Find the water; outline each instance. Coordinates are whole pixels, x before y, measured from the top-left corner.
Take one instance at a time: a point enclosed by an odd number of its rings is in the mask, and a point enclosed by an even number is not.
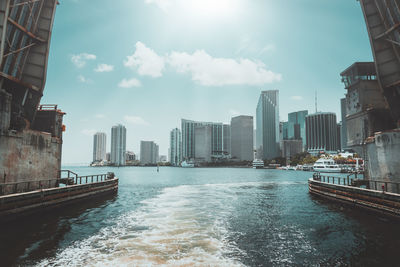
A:
[[[71,207],[61,209],[25,219],[11,225],[5,225],[0,227],[0,258],[3,266],[13,265],[46,266],[327,266],[342,266],[346,265],[365,266],[398,266],[398,249],[400,245],[400,224],[346,208],[309,196],[307,181],[311,173],[296,171],[262,170],[235,168],[199,168],[191,169],[162,167],[158,174],[155,167],[143,168],[137,167],[109,168],[67,167],[82,175],[113,171],[120,178],[119,195],[102,200],[86,200]]]

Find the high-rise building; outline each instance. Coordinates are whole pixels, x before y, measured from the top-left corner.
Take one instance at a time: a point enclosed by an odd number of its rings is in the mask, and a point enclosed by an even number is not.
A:
[[[131,162],[136,160],[136,156],[134,152],[130,151],[126,151],[126,161],[129,162],[127,161]]]
[[[140,161],[141,165],[156,164],[157,164],[159,157],[159,148],[157,144],[153,141],[141,141],[140,146]]]
[[[231,153],[231,125],[227,124],[224,124],[223,127],[223,153],[226,155],[230,155]]]
[[[304,111],[300,111],[289,113],[288,116],[288,139],[295,140],[299,140],[301,139],[305,144],[306,136],[305,119],[308,114],[308,110],[302,110]]]
[[[294,140],[282,140],[281,143],[282,157],[289,159],[293,156],[303,151],[303,143],[301,139],[295,140],[297,139],[292,139]]]
[[[98,162],[107,160],[106,159],[106,133],[101,132],[97,132],[94,136],[93,141],[93,162]]]
[[[209,162],[211,161],[212,153],[212,125],[199,125],[195,127],[194,133],[195,137],[195,160],[198,162]]]
[[[126,164],[126,130],[125,126],[124,126],[120,124],[117,125],[112,127],[111,136],[111,164],[117,165],[118,166],[122,166]]]
[[[340,148],[338,143],[338,139],[337,135],[338,129],[336,118],[336,114],[328,112],[319,112],[317,113],[308,115],[306,118],[306,141],[307,151],[312,154],[317,154],[321,152],[325,152],[330,153],[337,152]]]
[[[177,127],[170,132],[170,140],[169,159],[172,166],[179,166],[182,160],[182,139],[181,132]]]
[[[258,103],[256,113],[256,132],[257,130],[256,138],[257,154],[257,158],[262,159],[272,159],[280,155],[279,146],[279,90],[270,90],[268,91],[262,91]]]
[[[348,149],[347,144],[347,131],[346,114],[347,116],[346,107],[346,98],[343,98],[339,101],[341,101],[341,150],[345,150]]]
[[[254,159],[253,146],[253,131],[254,127],[253,122],[253,116],[245,116],[236,116],[231,119],[231,154],[232,158],[235,158],[244,161],[251,161]]]
[[[190,160],[195,158],[195,149],[196,151],[195,142],[195,127],[200,126],[207,126],[205,125],[211,126],[212,137],[211,140],[211,152],[212,156],[219,156],[223,154],[223,123],[205,122],[201,122],[182,119],[181,124],[182,122],[182,160]]]

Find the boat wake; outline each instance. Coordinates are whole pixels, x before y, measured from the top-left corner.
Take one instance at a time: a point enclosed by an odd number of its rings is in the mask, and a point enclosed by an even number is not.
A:
[[[233,241],[228,241],[229,234],[227,222],[229,216],[233,210],[233,204],[235,196],[226,185],[184,185],[176,187],[165,188],[157,197],[143,201],[141,206],[138,210],[130,212],[116,219],[113,226],[105,227],[96,234],[82,241],[77,242],[57,253],[55,257],[43,260],[36,265],[40,266],[169,266],[242,266],[238,259],[231,255],[243,255],[243,252],[238,249]]]

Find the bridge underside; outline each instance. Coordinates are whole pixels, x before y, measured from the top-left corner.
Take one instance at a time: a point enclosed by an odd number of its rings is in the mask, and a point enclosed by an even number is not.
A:
[[[3,89],[12,96],[11,129],[17,129],[26,126],[19,124],[33,123],[38,105],[42,96],[46,78],[47,62],[52,28],[57,0],[2,0],[0,3],[0,90]]]
[[[360,0],[361,5],[366,23],[376,68],[378,79],[382,93],[385,98],[388,108],[390,109],[393,120],[399,127],[400,119],[400,4],[398,0]]]

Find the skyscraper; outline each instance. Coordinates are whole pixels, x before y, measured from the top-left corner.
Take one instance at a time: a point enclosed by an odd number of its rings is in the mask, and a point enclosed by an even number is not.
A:
[[[302,110],[304,111],[300,111],[289,113],[288,116],[288,139],[295,140],[300,140],[300,138],[303,142],[304,145],[305,143],[306,138],[305,119],[308,114],[308,110]]]
[[[223,127],[223,153],[226,155],[230,155],[231,153],[231,125],[227,124],[224,124]]]
[[[153,164],[157,164],[159,157],[159,148],[157,144],[153,141],[141,141],[140,146],[140,162],[142,165]]]
[[[198,162],[210,162],[211,160],[212,152],[211,147],[212,149],[212,125],[197,125],[199,126],[195,126],[195,139],[195,160]]]
[[[272,159],[280,155],[279,146],[279,90],[270,90],[268,91],[262,91],[258,103],[256,113],[256,130],[257,158],[262,159]]]
[[[93,142],[93,162],[105,161],[106,159],[106,134],[102,132],[98,132],[94,135]]]
[[[181,132],[177,127],[170,132],[170,143],[169,156],[170,162],[172,166],[179,166],[182,160],[182,139]]]
[[[126,129],[123,125],[119,124],[117,125],[112,127],[111,136],[111,163],[115,165],[120,166],[125,165],[126,161]]]
[[[347,116],[346,107],[346,98],[342,98],[341,101],[341,150],[345,150],[348,148],[347,145],[347,131],[346,114]]]
[[[205,122],[200,122],[183,119],[181,120],[182,126],[182,156],[183,160],[189,160],[195,158],[195,126],[204,126],[208,125],[211,126],[212,135],[211,142],[211,152],[213,156],[218,156],[223,154],[223,134],[222,136],[223,128],[223,123]]]
[[[308,115],[306,118],[306,139],[307,149],[309,153],[313,154],[317,154],[320,152],[326,152],[330,153],[335,152],[339,149],[338,139],[337,135],[338,133],[338,128],[336,120],[336,114],[328,112],[320,112]]]
[[[236,158],[243,161],[251,161],[254,159],[253,146],[253,128],[254,130],[253,121],[253,116],[245,116],[241,116],[233,117],[231,120],[231,152],[232,158]]]

